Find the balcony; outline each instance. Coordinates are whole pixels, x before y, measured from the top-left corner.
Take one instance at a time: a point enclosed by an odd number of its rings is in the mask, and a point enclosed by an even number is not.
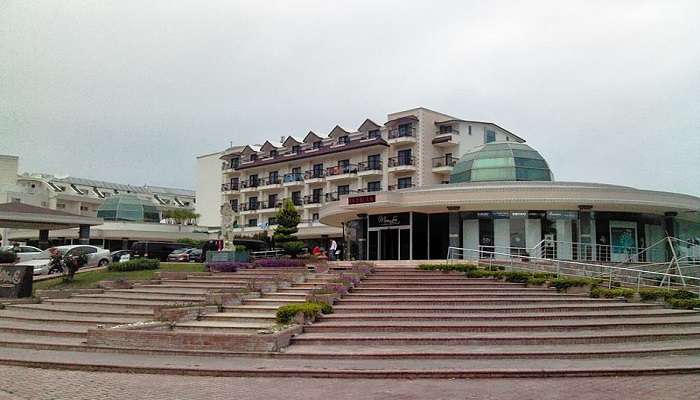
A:
[[[259,209],[261,213],[276,213],[278,208],[282,206],[282,202],[283,201],[279,200],[277,201],[272,203],[268,202],[264,202],[264,201],[259,203]]]
[[[383,164],[381,160],[375,161],[362,162],[358,164],[357,175],[360,176],[371,176],[382,175],[382,170]]]
[[[440,157],[432,158],[432,172],[442,174],[450,174],[452,171],[457,161],[457,159],[450,156],[444,156]]]
[[[321,225],[320,221],[317,219],[301,219],[299,224],[304,226],[309,227],[317,225]]]
[[[292,204],[293,202],[294,206],[299,207],[303,206],[304,203],[302,198],[298,198],[292,197]]]
[[[222,163],[222,171],[224,174],[228,174],[237,173],[236,168],[240,165],[237,163],[233,163],[226,162]]]
[[[286,187],[303,186],[304,184],[304,175],[301,173],[289,173],[284,175],[283,180],[283,186]]]
[[[260,182],[259,178],[258,180],[248,180],[240,182],[239,187],[240,192],[246,192],[257,191],[260,183]]]
[[[225,194],[230,194],[226,192],[234,192],[239,190],[239,186],[237,183],[233,184],[231,183],[221,184],[221,191]]]
[[[304,199],[304,208],[313,208],[320,207],[322,204],[322,196],[320,195],[318,196],[305,196]]]
[[[337,181],[349,179],[356,177],[358,169],[357,165],[348,164],[350,165],[337,166],[331,167],[326,169],[326,180],[331,181]]]
[[[262,179],[260,180],[258,189],[261,190],[271,190],[278,189],[282,188],[282,180],[279,178],[274,178],[270,179]]]
[[[416,133],[415,128],[411,127],[409,128],[401,128],[393,129],[389,130],[388,134],[388,138],[387,142],[391,145],[408,144],[412,144],[417,142]]]
[[[455,146],[459,144],[458,137],[459,132],[455,130],[450,131],[436,132],[436,136],[432,140],[432,144],[437,147],[450,147]]]
[[[240,207],[239,211],[241,215],[256,213],[265,202],[256,202],[252,203],[248,202],[249,203],[244,203],[240,205]]]
[[[388,159],[388,171],[391,173],[395,173],[412,172],[416,170],[415,157],[407,157],[392,157]]]
[[[307,170],[304,175],[304,179],[305,183],[310,184],[319,183],[324,182],[325,178],[325,171],[321,170]]]
[[[388,188],[389,191],[393,191],[397,190],[408,189],[415,187],[415,184],[410,183],[412,184],[394,185],[389,185]]]

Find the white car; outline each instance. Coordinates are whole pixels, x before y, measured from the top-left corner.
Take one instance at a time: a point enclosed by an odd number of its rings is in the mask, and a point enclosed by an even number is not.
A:
[[[34,275],[39,275],[48,274],[50,269],[51,254],[51,250],[55,249],[65,256],[74,256],[83,254],[87,256],[88,261],[85,267],[104,266],[110,262],[110,251],[95,246],[87,245],[67,245],[54,247],[43,251],[34,259],[24,262],[17,263],[17,265],[30,265],[34,267]]]
[[[16,248],[13,246],[6,246],[1,248],[1,250],[6,251],[14,251],[18,258],[18,262],[22,262],[31,260],[37,258],[42,251],[41,249],[31,246],[20,245]]]

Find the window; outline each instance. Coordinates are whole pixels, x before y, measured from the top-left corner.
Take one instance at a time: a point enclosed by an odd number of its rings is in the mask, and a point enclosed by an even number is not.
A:
[[[275,184],[279,183],[279,175],[278,171],[271,171],[269,174],[269,184]]]
[[[496,141],[496,135],[495,131],[486,129],[488,130],[485,131],[485,143],[491,143]]]
[[[350,193],[350,189],[349,185],[342,185],[337,187],[337,191],[338,195],[346,195]]]
[[[89,211],[89,207],[85,206],[81,206],[80,209],[82,211]]]
[[[369,155],[367,159],[367,168],[371,170],[376,169],[380,169],[381,163],[381,157],[378,153],[373,155]]]
[[[302,204],[301,197],[301,192],[299,191],[295,191],[297,192],[292,192],[291,196],[293,204],[297,206],[299,206]]]
[[[320,202],[322,194],[322,189],[320,188],[315,188],[317,189],[313,189],[312,195],[312,199],[314,203],[316,203]]]
[[[268,225],[275,225],[279,224],[277,222],[277,218],[275,217],[270,217],[268,221]]]
[[[250,161],[256,161],[258,157],[257,154],[251,154],[249,158]]]
[[[367,191],[369,192],[373,192],[380,191],[381,189],[381,181],[373,181],[367,183]]]
[[[248,227],[256,227],[257,225],[257,220],[256,218],[252,218],[248,220]]]
[[[249,185],[250,187],[254,187],[258,186],[258,175],[256,174],[254,175],[250,175],[249,178]]]
[[[322,144],[322,141],[314,141],[312,145],[313,149],[320,149]]]
[[[343,160],[339,160],[338,163],[338,167],[339,173],[349,173],[350,171],[350,161],[349,159],[345,159]]]
[[[12,198],[12,203],[20,203],[21,201],[21,199],[19,198]]]
[[[412,178],[410,177],[405,177],[403,178],[399,178],[397,182],[398,189],[410,188],[412,185]]]
[[[57,209],[65,209],[66,207],[67,206],[63,203],[57,203],[56,206]]]
[[[278,156],[278,150],[275,149],[270,151],[269,156],[273,158]]]
[[[312,221],[314,222],[318,222],[319,220],[319,213],[313,213],[312,216]]]
[[[268,196],[268,208],[275,208],[277,207],[278,195],[276,194],[271,194],[269,195]]]
[[[347,144],[349,141],[349,137],[346,135],[338,138],[338,144]]]
[[[472,135],[472,127],[470,124],[468,127],[468,135]]]
[[[510,141],[510,137],[508,136],[506,136],[506,141]]]
[[[239,201],[238,199],[231,199],[229,202],[232,210],[237,212],[238,211],[238,207]]]
[[[238,158],[234,158],[230,160],[231,168],[238,168],[238,167],[240,163],[240,159]]]
[[[313,176],[314,178],[319,177],[323,177],[323,164],[314,164],[313,167]]]
[[[411,149],[405,149],[407,150],[402,150],[398,151],[397,155],[398,161],[398,165],[412,165],[412,153]]]
[[[239,182],[239,178],[235,177],[237,178],[231,178],[230,181],[230,186],[231,190],[238,190]]]
[[[299,154],[301,149],[300,145],[293,145],[291,150],[293,154]]]
[[[398,136],[401,137],[408,136],[412,136],[412,124],[408,123],[410,124],[400,124],[398,127]]]
[[[381,138],[381,135],[380,130],[376,129],[377,130],[370,130],[368,133],[368,139],[379,138]]]
[[[442,134],[451,133],[452,131],[452,126],[450,125],[440,125],[439,129],[439,133]]]
[[[256,197],[250,197],[248,200],[248,208],[251,210],[256,210],[258,207],[258,198]]]

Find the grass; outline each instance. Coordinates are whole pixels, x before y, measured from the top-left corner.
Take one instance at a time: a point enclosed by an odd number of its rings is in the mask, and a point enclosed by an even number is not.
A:
[[[201,272],[206,271],[202,263],[160,263],[160,269],[123,272],[112,272],[105,270],[93,271],[76,274],[73,282],[69,283],[64,282],[62,277],[42,281],[34,283],[33,289],[68,289],[95,288],[98,282],[104,280],[110,280],[125,279],[134,281],[137,280],[148,280],[153,278],[156,272],[161,271],[172,271]]]

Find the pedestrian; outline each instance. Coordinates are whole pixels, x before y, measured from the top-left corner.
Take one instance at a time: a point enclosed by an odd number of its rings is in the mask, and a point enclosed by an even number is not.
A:
[[[335,240],[331,238],[331,242],[329,252],[330,261],[335,261],[336,259],[337,244]]]

